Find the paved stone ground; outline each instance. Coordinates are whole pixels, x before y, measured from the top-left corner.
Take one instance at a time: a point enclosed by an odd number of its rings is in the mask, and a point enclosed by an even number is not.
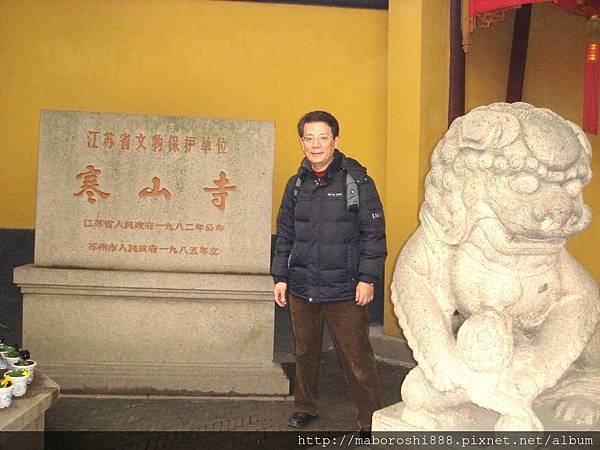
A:
[[[248,448],[308,448],[307,444],[289,447],[283,442],[272,447],[268,446],[269,441],[278,439],[279,434],[285,435],[288,441],[290,433],[272,433],[293,430],[286,426],[287,417],[295,410],[293,400],[248,400],[198,399],[98,398],[62,397],[46,414],[46,431],[52,432],[67,431],[174,432],[226,432],[253,431],[245,438],[254,440],[259,432],[265,432],[263,445],[257,447],[250,444],[232,443],[231,448],[241,449]],[[302,432],[341,437],[344,433],[356,431],[355,410],[351,400],[349,389],[339,364],[335,350],[323,353],[320,381],[320,419]],[[105,448],[218,448],[214,445],[198,447],[194,439],[198,439],[198,433],[152,433],[146,438],[138,436],[143,441],[123,447],[123,441],[116,438],[120,445]],[[382,385],[384,407],[400,400],[399,387],[408,370],[404,367],[378,360],[378,369]],[[215,433],[215,439],[239,441],[245,433]],[[294,363],[284,363],[285,371],[293,378]],[[202,433],[203,440],[211,437],[212,433]],[[107,444],[106,437],[102,440]]]

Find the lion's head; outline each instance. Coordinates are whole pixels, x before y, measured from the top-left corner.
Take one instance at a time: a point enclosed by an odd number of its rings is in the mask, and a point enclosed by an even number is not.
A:
[[[497,103],[477,108],[453,122],[443,139],[439,141],[432,155],[432,167],[425,180],[425,200],[421,209],[421,221],[434,221],[440,238],[448,244],[457,244],[466,240],[475,223],[485,217],[497,217],[509,235],[534,240],[563,239],[581,231],[591,223],[591,209],[583,203],[581,191],[591,178],[590,162],[591,147],[584,133],[578,126],[547,109],[537,108],[525,103]]]

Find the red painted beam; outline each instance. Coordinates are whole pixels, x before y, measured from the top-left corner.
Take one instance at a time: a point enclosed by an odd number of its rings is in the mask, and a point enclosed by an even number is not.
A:
[[[527,4],[550,2],[555,0],[469,0],[469,13],[470,17],[474,17],[478,14],[496,9],[519,6]]]

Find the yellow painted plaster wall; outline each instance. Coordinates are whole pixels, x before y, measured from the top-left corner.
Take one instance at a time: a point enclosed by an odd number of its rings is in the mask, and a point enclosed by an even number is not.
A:
[[[54,109],[272,120],[276,121],[276,147],[273,201],[276,209],[288,177],[295,172],[301,156],[295,129],[298,118],[310,109],[324,109],[336,114],[341,124],[341,149],[362,161],[385,190],[386,100],[387,11],[373,10],[204,0],[3,0],[0,4],[0,135],[2,139],[2,156],[0,168],[0,228],[34,228],[37,154],[40,109]]]
[[[532,15],[527,67],[524,88],[524,100],[535,105],[551,109],[581,126],[582,122],[583,78],[583,65],[586,42],[586,18],[567,14],[553,4],[539,4],[532,9]],[[592,169],[594,176],[583,192],[585,201],[593,210],[594,218],[590,227],[581,234],[572,238],[567,244],[567,248],[573,255],[596,279],[600,281],[600,261],[597,248],[600,241],[600,152],[600,137],[588,135],[593,148]]]
[[[583,64],[586,35],[585,18],[567,14],[555,5],[549,3],[533,5],[532,10],[523,96],[523,100],[536,106],[549,108],[581,126],[582,122]],[[514,10],[505,21],[494,24],[488,29],[478,29],[473,35],[474,51],[467,56],[467,109],[497,101],[504,101],[512,40]],[[596,218],[588,229],[581,234],[572,238],[567,245],[568,250],[600,281],[600,263],[594,250],[596,244],[600,239],[600,221]],[[596,175],[584,190],[584,197],[587,204],[591,206],[597,218],[600,211],[600,177]],[[600,138],[588,135],[594,151],[600,151]],[[600,158],[596,155],[592,161],[592,171],[600,175]]]
[[[466,85],[466,112],[475,107],[505,100],[506,94],[506,88],[512,43],[512,38],[514,23],[514,11],[510,11],[506,20],[494,24],[489,28],[478,28],[471,36],[473,47],[471,52],[466,55],[466,75],[465,79]]]
[[[421,201],[424,176],[429,168],[429,159],[434,145],[442,136],[446,129],[448,99],[449,17],[449,2],[440,2],[436,0],[390,0],[388,26],[388,109],[387,144],[386,211],[388,246],[388,258],[386,264],[386,281],[389,286],[400,249],[418,226],[418,212]],[[394,314],[388,288],[384,308],[384,333],[400,337],[401,331]]]
[[[423,201],[425,178],[431,167],[430,163],[431,155],[436,144],[443,136],[447,129],[449,94],[449,69],[450,47],[449,43],[450,11],[450,1],[441,3],[437,0],[422,0],[424,14],[422,51],[421,62],[422,79],[421,102],[420,156],[419,167],[419,205]]]

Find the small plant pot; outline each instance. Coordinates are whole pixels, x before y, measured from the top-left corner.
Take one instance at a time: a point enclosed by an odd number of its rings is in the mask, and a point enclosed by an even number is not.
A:
[[[26,361],[30,364],[26,365],[17,365],[14,363],[9,364],[9,368],[12,370],[13,369],[21,369],[29,371],[29,375],[27,380],[27,384],[31,384],[33,380],[35,370],[34,369],[36,365],[36,362],[32,360],[28,360]]]
[[[9,375],[14,387],[13,394],[14,397],[19,397],[25,395],[27,388],[27,382],[28,376],[13,376]],[[9,371],[4,374],[6,375],[12,371]]]
[[[9,369],[12,368],[13,363],[16,363],[19,359],[19,357],[10,357],[3,355],[3,356],[7,363]]]
[[[12,405],[12,401],[14,387],[14,384],[12,385],[4,388],[0,388],[0,408],[6,408]]]
[[[3,345],[2,346],[0,350],[0,369],[4,369],[9,368],[9,365],[7,359],[6,361],[6,356],[9,352],[13,350],[13,349],[14,348]]]

